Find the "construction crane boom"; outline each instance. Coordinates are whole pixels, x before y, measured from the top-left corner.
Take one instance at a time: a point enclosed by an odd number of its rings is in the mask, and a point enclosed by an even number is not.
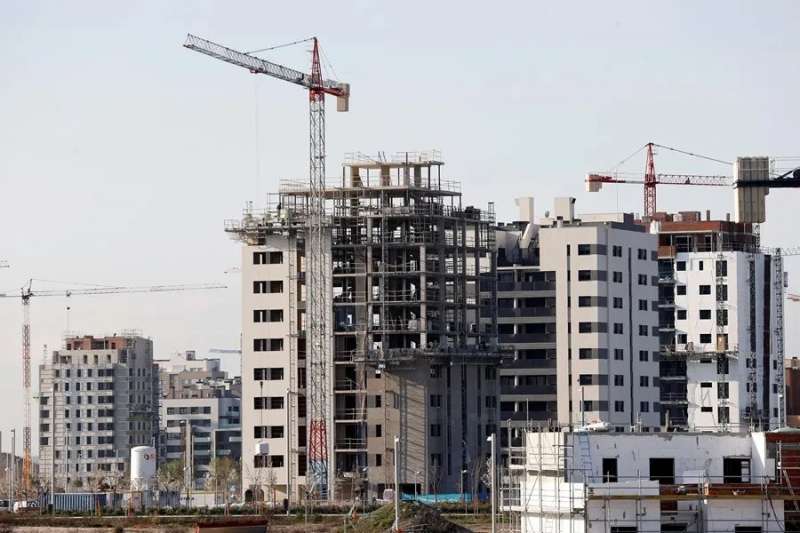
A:
[[[196,290],[222,289],[228,287],[218,284],[201,284],[161,285],[130,287],[121,286],[105,287],[101,286],[77,289],[45,290],[33,290],[33,278],[17,292],[0,292],[0,298],[21,298],[23,306],[22,349],[24,408],[23,446],[23,479],[22,488],[26,496],[31,496],[32,466],[32,432],[31,395],[31,336],[30,299],[35,296],[40,297],[62,296],[67,297],[78,295],[98,295],[122,293],[151,293]]]
[[[349,85],[326,79],[314,79],[313,73],[310,75],[300,71],[244,53],[188,33],[184,47],[231,64],[245,68],[255,74],[263,74],[295,84],[310,90],[318,90],[346,100],[349,96]],[[312,39],[316,47],[316,37]]]
[[[309,107],[309,199],[306,214],[305,256],[307,260],[306,272],[308,341],[308,449],[307,458],[311,481],[308,486],[315,486],[321,500],[327,500],[332,492],[328,490],[332,480],[329,465],[329,451],[332,447],[331,435],[328,431],[328,403],[332,394],[329,377],[331,340],[329,318],[331,297],[327,278],[331,263],[325,211],[325,177],[326,149],[325,94],[337,96],[337,111],[349,111],[350,84],[323,79],[317,37],[310,38],[313,43],[311,68],[309,74],[264,60],[189,34],[184,46],[190,49],[231,64],[248,69],[251,73],[267,75],[308,89]],[[287,451],[291,446],[290,428],[287,428]],[[288,461],[287,479],[291,477],[291,461]]]
[[[667,185],[723,186],[733,186],[733,180],[730,176],[711,175],[663,173],[659,174],[655,173],[654,154],[653,148],[657,147],[690,156],[709,160],[719,163],[726,163],[720,160],[649,142],[625,160],[629,159],[643,150],[646,150],[645,174],[643,179],[629,179],[622,177],[622,173],[591,173],[586,176],[586,187],[589,192],[598,192],[604,183],[614,183],[639,184],[644,186],[644,216],[652,219],[657,212],[656,195],[656,189],[658,184]]]

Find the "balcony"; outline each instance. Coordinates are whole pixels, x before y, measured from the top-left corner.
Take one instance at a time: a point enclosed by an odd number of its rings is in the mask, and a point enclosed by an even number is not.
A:
[[[498,308],[498,318],[513,317],[546,317],[550,316],[555,317],[555,307],[532,307],[510,308],[502,308]]]
[[[521,385],[511,386],[501,385],[501,395],[556,395],[556,385]]]
[[[688,402],[686,393],[676,392],[662,391],[660,394],[660,402],[663,404],[687,404]]]
[[[664,272],[659,272],[658,276],[658,280],[659,284],[675,284],[675,279],[673,271]]]
[[[500,334],[498,339],[499,343],[504,344],[535,343],[556,343],[556,333],[537,333],[527,334],[523,333],[521,334]]]
[[[366,439],[362,438],[340,438],[335,441],[335,450],[360,451],[366,451],[367,445]]]
[[[336,408],[334,417],[336,422],[361,421],[366,420],[367,412],[365,408]]]
[[[500,420],[504,422],[508,420],[515,421],[545,421],[553,419],[556,419],[556,412],[540,411],[500,411]]]
[[[364,386],[360,385],[355,381],[349,378],[340,378],[335,381],[334,390],[337,392],[350,392],[364,390]]]
[[[556,359],[552,359],[520,359],[504,362],[503,369],[556,369]]]
[[[497,282],[497,292],[525,291],[556,291],[556,286],[555,282],[541,281],[535,282]]]

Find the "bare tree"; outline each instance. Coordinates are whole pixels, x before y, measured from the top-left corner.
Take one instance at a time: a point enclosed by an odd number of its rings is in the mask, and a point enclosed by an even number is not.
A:
[[[438,499],[439,487],[441,480],[442,474],[442,470],[441,466],[437,463],[433,463],[430,468],[430,477],[429,475],[431,490],[434,495],[434,502],[438,504]]]
[[[471,494],[473,513],[477,512],[477,504],[481,485],[485,483],[485,478],[487,471],[487,464],[484,460],[478,459],[474,459],[471,464],[470,462],[469,469]]]
[[[215,491],[215,501],[220,491],[222,495],[223,503],[227,506],[231,489],[235,491],[239,488],[241,481],[241,466],[238,462],[226,457],[217,457],[211,461],[209,475],[206,489]]]

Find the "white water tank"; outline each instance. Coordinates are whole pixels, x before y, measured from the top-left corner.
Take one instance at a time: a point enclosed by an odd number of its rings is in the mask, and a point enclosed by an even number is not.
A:
[[[131,449],[131,461],[130,476],[131,488],[134,490],[147,490],[154,479],[156,475],[156,452],[155,448],[148,446],[139,446]]]

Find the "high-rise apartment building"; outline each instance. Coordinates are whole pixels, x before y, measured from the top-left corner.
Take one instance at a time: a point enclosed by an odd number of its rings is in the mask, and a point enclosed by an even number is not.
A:
[[[707,430],[746,430],[750,428],[773,429],[784,425],[783,297],[785,280],[781,255],[760,248],[756,228],[748,223],[704,219],[699,212],[682,212],[674,215],[661,213],[650,227],[659,237],[660,320],[662,352],[661,367],[662,424],[680,428]]]
[[[659,410],[657,239],[635,223],[630,214],[575,215],[573,198],[556,198],[554,209],[538,222],[534,220],[533,198],[518,199],[521,220],[498,228],[497,308],[498,340],[501,346],[513,350],[514,357],[501,368],[501,423],[503,427],[560,426],[576,427],[595,422],[607,423],[613,431],[659,430]]]
[[[385,157],[348,156],[341,180],[327,185],[324,192],[328,230],[324,250],[329,268],[322,278],[327,295],[306,292],[306,217],[310,194],[306,183],[282,183],[276,200],[264,213],[247,212],[242,220],[229,222],[225,228],[242,242],[243,395],[242,400],[244,497],[260,499],[268,487],[282,499],[288,492],[293,500],[312,485],[307,478],[309,351],[306,341],[306,308],[311,298],[327,297],[328,339],[323,348],[328,380],[324,387],[328,497],[379,497],[394,481],[394,436],[399,437],[399,483],[406,492],[457,490],[469,465],[481,460],[488,451],[486,436],[495,431],[498,401],[497,356],[493,330],[479,327],[481,314],[493,325],[494,305],[494,247],[493,212],[462,206],[459,183],[444,179],[439,153],[427,152]],[[486,273],[487,298],[480,298],[479,278]]]
[[[229,378],[226,372],[222,371],[219,359],[198,359],[194,351],[187,351],[183,354],[177,354],[168,359],[156,361],[159,366],[161,387],[159,463],[176,460],[181,461],[187,466],[187,484],[195,489],[206,488],[212,481],[214,458],[227,458],[238,462],[241,457],[241,424],[240,405],[241,381],[239,377]]]
[[[158,434],[159,375],[153,360],[153,340],[132,334],[101,337],[86,336],[65,338],[63,349],[53,352],[49,361],[40,366],[39,393],[39,458],[41,479],[46,486],[53,479],[56,489],[93,488],[103,485],[113,486],[128,474],[131,447],[156,445]]]

